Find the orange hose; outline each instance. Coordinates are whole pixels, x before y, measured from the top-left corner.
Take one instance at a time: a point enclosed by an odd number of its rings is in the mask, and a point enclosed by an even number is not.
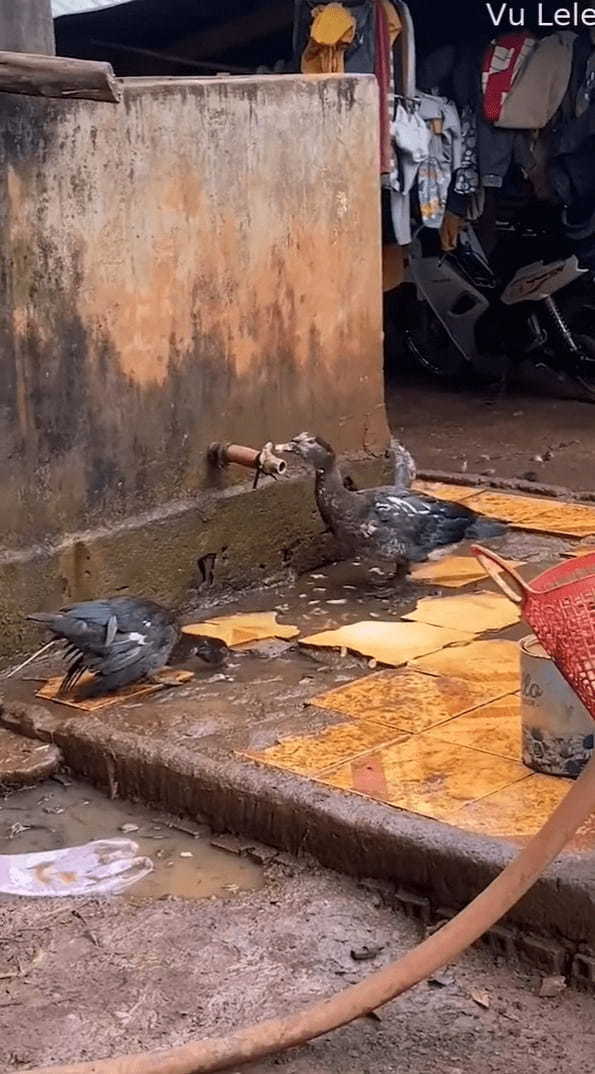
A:
[[[367,979],[320,1003],[284,1017],[265,1021],[237,1031],[222,1039],[207,1039],[160,1051],[55,1067],[33,1068],[28,1074],[202,1074],[229,1069],[304,1043],[363,1016],[406,991],[458,956],[506,913],[528,890],[560,852],[570,838],[595,809],[595,755],[548,820],[515,861],[511,862],[493,882],[450,922],[396,962],[370,975]]]

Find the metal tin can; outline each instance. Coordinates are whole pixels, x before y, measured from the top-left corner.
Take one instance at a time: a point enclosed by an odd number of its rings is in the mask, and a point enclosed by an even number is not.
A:
[[[521,641],[521,703],[523,763],[541,773],[576,778],[590,759],[594,747],[595,723],[588,711],[534,636],[529,636]]]

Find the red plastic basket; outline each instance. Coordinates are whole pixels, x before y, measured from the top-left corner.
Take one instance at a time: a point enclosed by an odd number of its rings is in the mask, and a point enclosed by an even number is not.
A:
[[[547,570],[528,583],[497,554],[480,546],[474,546],[472,550],[485,570],[510,600],[521,606],[522,614],[545,650],[595,719],[595,553],[571,559]]]

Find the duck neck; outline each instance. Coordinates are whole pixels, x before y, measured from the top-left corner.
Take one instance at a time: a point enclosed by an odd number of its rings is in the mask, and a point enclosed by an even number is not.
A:
[[[342,474],[334,456],[322,467],[316,470],[316,483],[315,488],[317,502],[321,513],[327,522],[331,521],[328,517],[328,509],[336,511],[342,502],[348,499],[352,494],[344,487]]]

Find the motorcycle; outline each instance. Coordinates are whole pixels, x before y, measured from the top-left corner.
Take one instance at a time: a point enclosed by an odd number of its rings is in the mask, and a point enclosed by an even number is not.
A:
[[[401,349],[409,363],[424,369],[443,380],[456,380],[469,371],[481,380],[505,384],[514,379],[552,394],[595,402],[595,339],[589,334],[595,327],[595,318],[585,306],[581,287],[590,274],[564,244],[552,222],[552,209],[543,207],[498,221],[494,249],[489,259],[473,226],[468,224],[460,234],[457,249],[446,254],[441,250],[438,232],[422,227],[416,231],[410,252],[405,301],[400,300],[397,321]],[[571,313],[570,323],[564,313],[566,306]]]

